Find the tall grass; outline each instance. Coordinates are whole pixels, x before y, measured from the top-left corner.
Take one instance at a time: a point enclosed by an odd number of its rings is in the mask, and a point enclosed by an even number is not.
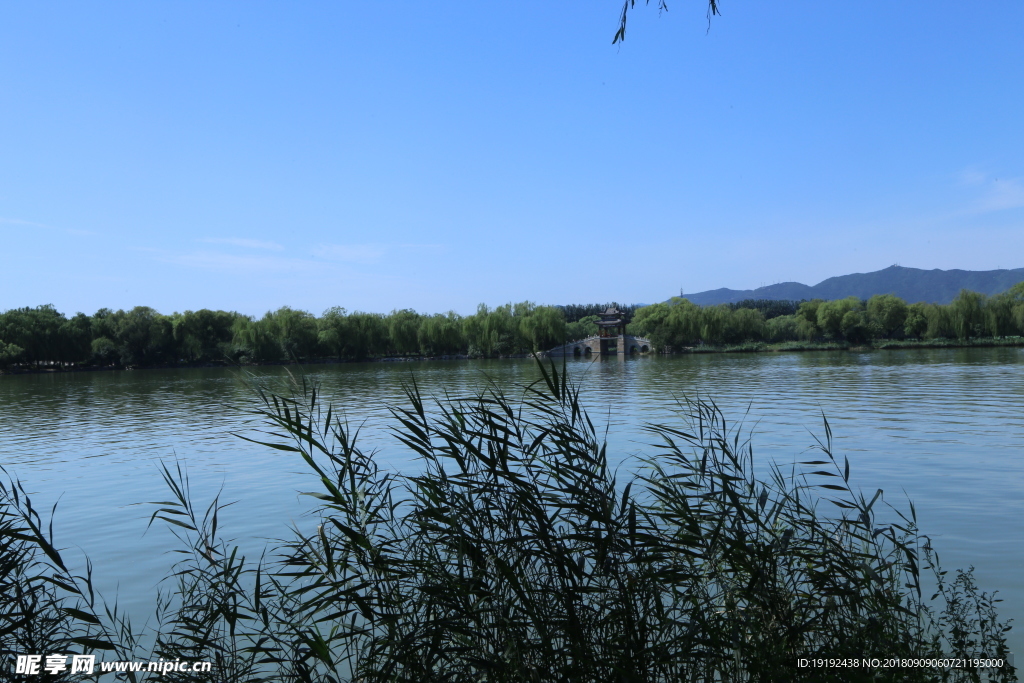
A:
[[[3,489],[4,580],[35,592],[35,602],[5,602],[1,635],[4,652],[48,651],[48,647],[113,648],[123,657],[215,660],[209,679],[179,674],[179,680],[593,682],[838,680],[847,681],[1017,680],[1012,666],[996,669],[907,667],[826,669],[797,666],[798,659],[974,657],[1007,659],[1005,632],[993,597],[976,589],[970,570],[950,580],[917,525],[914,507],[900,511],[885,504],[881,490],[868,497],[852,488],[849,463],[834,456],[827,420],[815,455],[788,474],[774,465],[765,478],[755,475],[753,447],[711,401],[690,402],[682,425],[648,425],[649,454],[623,479],[610,466],[606,447],[564,371],[541,367],[545,378],[513,400],[496,387],[472,400],[425,400],[412,383],[405,404],[393,408],[395,437],[421,460],[415,475],[385,472],[312,385],[301,383],[292,394],[258,390],[267,434],[256,442],[301,457],[316,481],[316,531],[296,529],[262,561],[251,564],[218,534],[219,501],[194,508],[183,470],[164,468],[171,499],[157,504],[150,520],[168,522],[178,533],[182,551],[157,605],[160,616],[151,651],[140,655],[141,639],[114,610],[99,614],[87,577],[72,577],[17,486]]]

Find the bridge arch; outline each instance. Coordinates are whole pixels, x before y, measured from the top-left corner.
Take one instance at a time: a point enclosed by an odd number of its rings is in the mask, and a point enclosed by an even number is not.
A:
[[[652,351],[653,347],[649,339],[632,335],[622,335],[618,337],[606,337],[594,336],[569,342],[546,352],[549,357],[563,357],[570,356],[575,357],[611,354],[646,354]]]

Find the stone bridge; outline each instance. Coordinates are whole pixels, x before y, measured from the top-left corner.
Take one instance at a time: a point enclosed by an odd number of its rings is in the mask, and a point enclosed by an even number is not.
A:
[[[584,357],[598,355],[621,355],[645,354],[651,351],[653,347],[649,339],[630,335],[622,335],[605,337],[595,335],[547,350],[546,355],[553,358],[570,357]]]

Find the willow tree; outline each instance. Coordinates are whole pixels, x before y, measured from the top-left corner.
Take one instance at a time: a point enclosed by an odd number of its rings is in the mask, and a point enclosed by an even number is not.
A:
[[[623,4],[620,16],[619,26],[613,39],[613,45],[624,40],[625,36],[628,12],[635,7],[636,0],[625,0]],[[710,26],[711,17],[716,15],[720,15],[717,0],[708,0],[707,18]],[[667,0],[658,0],[658,6],[659,12],[668,11]],[[649,5],[651,0],[645,0],[645,4]]]

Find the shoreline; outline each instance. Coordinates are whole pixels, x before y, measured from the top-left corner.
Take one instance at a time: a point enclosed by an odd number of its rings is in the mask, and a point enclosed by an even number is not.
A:
[[[1024,337],[1009,337],[997,338],[988,337],[969,340],[936,339],[932,340],[879,340],[865,344],[852,344],[845,342],[749,342],[731,345],[687,347],[680,351],[664,354],[644,354],[649,355],[671,355],[741,353],[773,353],[823,351],[869,352],[874,351],[946,348],[967,348],[1024,347]],[[1,376],[170,369],[232,368],[361,363],[404,363],[432,361],[521,359],[530,357],[534,354],[515,354],[489,359],[460,354],[437,356],[407,356],[374,358],[358,360],[348,359],[320,359],[294,362],[250,363],[213,362],[164,364],[140,366],[72,366],[29,368],[12,367],[0,371]],[[547,352],[543,352],[539,355],[544,358]]]
[[[452,354],[437,356],[405,356],[362,359],[350,359],[322,358],[298,361],[258,363],[254,362],[240,363],[226,361],[222,362],[170,363],[137,366],[125,365],[96,366],[92,365],[76,366],[47,366],[36,368],[13,367],[0,370],[0,376],[54,374],[125,371],[181,369],[269,367],[278,366],[351,364],[362,363],[398,363],[432,361],[475,360],[489,360],[462,354]],[[514,354],[490,359],[494,360],[516,358],[528,358],[531,354]]]
[[[1006,347],[1024,347],[1024,337],[1013,337],[995,338],[988,337],[969,340],[936,339],[932,340],[882,340],[861,344],[853,344],[846,342],[749,342],[731,345],[688,347],[684,350],[668,355],[731,353],[767,353],[821,351],[841,351],[860,352],[944,348],[983,348]]]

